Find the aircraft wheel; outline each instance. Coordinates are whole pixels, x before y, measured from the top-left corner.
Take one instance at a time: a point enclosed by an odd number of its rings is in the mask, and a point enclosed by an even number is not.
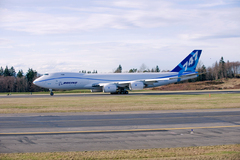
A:
[[[52,92],[50,92],[50,95],[53,96],[55,94]]]

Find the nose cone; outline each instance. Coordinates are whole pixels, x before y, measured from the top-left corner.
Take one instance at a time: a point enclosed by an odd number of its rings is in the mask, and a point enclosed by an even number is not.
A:
[[[37,79],[33,81],[33,84],[38,86],[41,87],[42,87],[41,84],[40,79],[38,77]]]
[[[38,80],[37,79],[33,81],[33,84],[37,85],[38,84]]]

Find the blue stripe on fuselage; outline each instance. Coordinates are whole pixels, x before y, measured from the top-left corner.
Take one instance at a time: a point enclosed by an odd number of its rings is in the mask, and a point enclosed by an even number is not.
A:
[[[125,81],[132,81],[136,79],[126,80],[111,80],[107,79],[109,80],[103,79],[90,78],[78,77],[58,77],[56,78],[51,78],[43,80],[38,81],[38,82],[42,82],[51,80],[60,79],[65,79],[69,78],[78,79],[95,80],[102,81],[113,82],[120,81],[118,82]],[[196,73],[198,72],[194,72],[184,73],[179,75],[179,74],[177,71],[176,74],[167,76],[160,77],[154,78],[148,78],[150,79],[154,79],[169,78],[179,76],[191,74]],[[140,79],[142,79],[141,77]]]

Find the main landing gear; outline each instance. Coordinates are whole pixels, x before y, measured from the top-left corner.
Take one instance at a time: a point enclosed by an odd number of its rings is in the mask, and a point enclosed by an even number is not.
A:
[[[52,89],[48,89],[50,90],[50,96],[53,96],[54,94],[52,91]]]
[[[111,94],[128,94],[128,91],[126,90],[119,90],[116,92],[111,92]]]

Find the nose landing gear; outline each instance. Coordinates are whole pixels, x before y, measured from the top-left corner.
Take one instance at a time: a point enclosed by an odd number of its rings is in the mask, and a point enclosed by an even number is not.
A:
[[[54,94],[52,91],[52,89],[48,89],[50,90],[50,96],[53,96]]]

